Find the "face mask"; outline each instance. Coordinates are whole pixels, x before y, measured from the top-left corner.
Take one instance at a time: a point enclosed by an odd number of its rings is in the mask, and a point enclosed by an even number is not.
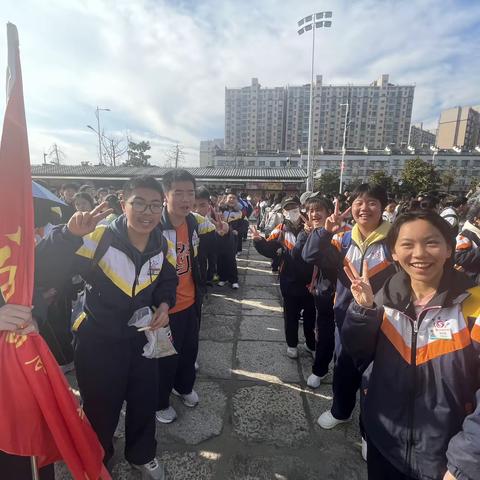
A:
[[[299,208],[295,208],[295,209],[284,211],[284,215],[285,219],[293,223],[296,223],[300,218],[300,210]]]

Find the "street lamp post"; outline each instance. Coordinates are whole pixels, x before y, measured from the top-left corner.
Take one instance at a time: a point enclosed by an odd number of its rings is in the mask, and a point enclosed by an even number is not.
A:
[[[329,28],[332,24],[332,20],[324,20],[327,19],[331,19],[333,15],[331,11],[325,11],[309,15],[298,21],[298,34],[301,35],[308,31],[312,30],[312,47],[311,70],[310,96],[309,115],[308,147],[307,148],[307,191],[313,190],[312,183],[312,161],[311,157],[312,139],[312,130],[313,124],[312,120],[313,112],[313,92],[314,70],[315,46],[315,30],[318,28]]]
[[[344,104],[340,104],[340,106],[346,106],[344,125],[342,155],[340,173],[340,177],[339,194],[342,194],[343,188],[343,174],[345,166],[346,143],[346,136],[348,124],[347,122],[348,120],[349,104],[348,102]]]
[[[95,112],[95,113],[97,120],[97,129],[98,139],[99,159],[99,164],[101,165],[103,164],[102,157],[102,144],[101,140],[100,119],[100,111],[112,111],[108,108],[101,108],[97,105]]]

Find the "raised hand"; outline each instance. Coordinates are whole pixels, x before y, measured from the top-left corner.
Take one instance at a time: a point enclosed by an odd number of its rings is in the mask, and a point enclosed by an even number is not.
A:
[[[262,239],[263,238],[260,233],[254,225],[251,225],[250,228],[250,233],[251,231],[253,241],[258,241]]]
[[[368,278],[368,266],[367,261],[363,261],[363,273],[361,277],[353,265],[350,261],[344,268],[345,273],[351,282],[351,291],[356,303],[366,308],[371,308],[374,304],[374,294]]]
[[[340,212],[339,201],[336,201],[335,204],[334,213],[327,218],[325,222],[325,228],[328,232],[335,233],[341,228],[342,224],[349,214],[352,207],[348,207],[343,213]]]
[[[306,232],[306,233],[310,234],[314,229],[315,228],[312,221],[308,220],[302,213],[300,216],[304,223],[304,229]]]
[[[76,212],[70,219],[67,224],[67,228],[73,235],[82,237],[94,231],[99,222],[113,212],[113,209],[108,209],[108,202],[103,202],[90,212]]]

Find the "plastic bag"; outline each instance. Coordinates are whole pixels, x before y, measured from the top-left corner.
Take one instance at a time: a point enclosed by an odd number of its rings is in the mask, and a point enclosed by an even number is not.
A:
[[[144,332],[148,341],[143,350],[143,356],[147,358],[160,358],[178,354],[173,344],[173,339],[170,327],[166,326],[153,331],[146,329]],[[132,326],[141,329],[147,327],[151,324],[153,316],[152,310],[148,307],[142,307],[136,311],[128,322],[128,326]]]

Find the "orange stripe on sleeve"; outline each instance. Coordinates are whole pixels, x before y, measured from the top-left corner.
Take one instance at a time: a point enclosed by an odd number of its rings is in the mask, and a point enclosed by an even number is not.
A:
[[[385,259],[380,263],[368,269],[368,277],[371,278],[380,272],[384,270],[390,266],[391,264],[390,260]]]

